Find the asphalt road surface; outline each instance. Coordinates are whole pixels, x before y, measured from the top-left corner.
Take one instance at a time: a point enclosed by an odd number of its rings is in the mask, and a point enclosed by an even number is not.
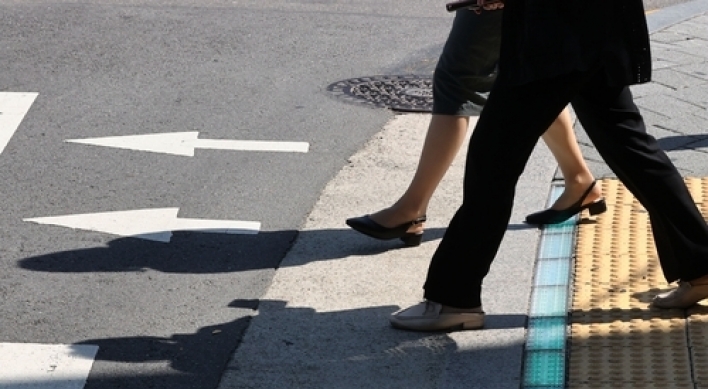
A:
[[[442,2],[411,0],[404,2],[315,0],[85,1],[0,0],[0,195],[3,201],[0,216],[0,383],[7,386],[42,382],[53,388],[78,382],[86,388],[215,388],[264,291],[325,184],[392,115],[390,111],[346,103],[333,97],[326,87],[339,80],[377,75],[430,74],[452,21]],[[647,2],[647,9],[661,8],[675,1]],[[348,233],[344,223],[342,229],[317,233],[334,234]],[[68,375],[46,373],[66,370]]]

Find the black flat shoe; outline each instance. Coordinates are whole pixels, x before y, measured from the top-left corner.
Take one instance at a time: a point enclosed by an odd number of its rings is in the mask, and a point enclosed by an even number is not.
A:
[[[525,220],[526,223],[531,224],[557,224],[563,222],[586,209],[588,209],[590,215],[597,215],[606,212],[607,206],[604,198],[599,199],[599,200],[583,205],[585,199],[596,184],[595,180],[578,201],[568,208],[561,210],[548,209],[528,215]]]
[[[422,216],[412,221],[404,223],[398,226],[390,228],[385,227],[379,224],[369,217],[368,215],[352,218],[346,220],[346,224],[356,231],[371,237],[382,240],[389,240],[398,238],[402,240],[407,247],[419,246],[422,240],[423,233],[408,233],[407,231],[413,226],[422,223],[426,221],[426,215]]]

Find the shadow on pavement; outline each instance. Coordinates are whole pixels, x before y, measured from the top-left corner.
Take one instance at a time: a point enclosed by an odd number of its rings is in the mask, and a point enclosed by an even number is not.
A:
[[[701,148],[708,148],[708,135],[702,134],[700,135],[680,135],[664,137],[657,139],[659,145],[664,151],[685,150],[693,150]],[[708,132],[708,125],[706,128]]]
[[[191,232],[175,232],[170,243],[164,243],[134,238],[120,238],[112,240],[105,246],[51,253],[19,260],[18,264],[23,269],[46,272],[131,272],[151,269],[167,273],[184,273],[201,274],[239,272],[252,270],[277,268],[298,237],[317,249],[308,251],[308,258],[301,258],[301,264],[317,261],[341,259],[352,255],[373,256],[392,250],[405,248],[400,240],[380,241],[362,235],[350,229],[327,229],[323,230],[263,232],[256,235],[238,235]],[[442,238],[445,228],[430,228],[425,231],[424,241],[428,242]],[[532,229],[537,226],[513,224],[508,227],[510,231]]]
[[[267,310],[259,314],[268,322],[273,321],[283,326],[281,331],[269,327],[267,337],[259,339],[258,330],[252,339],[257,342],[248,346],[254,353],[236,354],[238,359],[227,365],[240,343],[223,341],[232,338],[234,333],[243,331],[251,321],[251,317],[203,327],[194,333],[179,333],[168,337],[146,336],[132,336],[84,340],[74,344],[99,346],[94,365],[120,363],[120,369],[111,369],[109,365],[93,370],[84,389],[134,388],[205,389],[218,387],[222,373],[227,369],[232,378],[243,367],[251,367],[237,381],[244,379],[260,387],[277,387],[265,384],[290,379],[299,375],[310,375],[328,380],[349,376],[348,383],[340,383],[339,388],[357,388],[359,384],[350,379],[363,368],[368,370],[373,363],[383,369],[398,368],[393,374],[410,374],[404,367],[424,357],[439,365],[441,356],[456,350],[456,343],[446,334],[425,334],[394,330],[388,327],[386,317],[399,308],[395,306],[385,306],[320,313],[311,308],[289,307],[284,300],[263,300]],[[488,329],[523,328],[526,315],[490,315]],[[518,352],[517,346],[485,349],[478,357],[506,359],[509,352]],[[229,307],[258,310],[259,300],[238,300],[231,301]],[[342,325],[348,326],[350,331],[341,333]],[[258,366],[273,370],[257,372]],[[308,368],[299,372],[287,371],[304,367]],[[378,338],[378,341],[364,341],[368,337]],[[370,379],[368,374],[357,379]]]
[[[163,388],[168,389],[217,388],[220,372],[226,371],[225,378],[237,388],[253,387],[264,388],[307,387],[312,388],[360,388],[376,382],[394,385],[402,378],[407,382],[417,375],[421,379],[437,378],[445,368],[452,354],[482,364],[502,364],[494,369],[481,369],[475,374],[490,377],[506,367],[518,371],[520,342],[503,345],[492,344],[479,350],[460,350],[457,343],[446,333],[419,333],[395,330],[388,325],[387,316],[400,308],[396,306],[380,306],[336,311],[320,312],[308,307],[289,307],[284,300],[262,300],[257,317],[262,321],[243,342],[244,349],[235,354],[236,359],[228,363],[239,344],[225,344],[230,332],[239,331],[252,320],[247,318],[200,328],[196,333],[176,334],[169,337],[137,336],[84,340],[78,344],[99,345],[95,364],[108,363],[135,364],[141,368],[132,375],[112,375],[101,369],[102,374],[91,374],[86,388]],[[527,315],[488,315],[486,331],[516,328],[523,331]],[[257,300],[234,300],[230,307],[256,309],[259,304]],[[415,371],[416,367],[435,369]],[[175,374],[165,374],[166,368]]]

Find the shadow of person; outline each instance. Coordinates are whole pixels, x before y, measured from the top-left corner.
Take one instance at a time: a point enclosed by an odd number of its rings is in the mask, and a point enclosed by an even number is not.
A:
[[[158,242],[131,237],[114,239],[105,246],[55,252],[19,260],[18,265],[23,269],[46,272],[131,272],[151,269],[169,273],[187,273],[200,274],[238,272],[253,270],[277,268],[298,237],[322,249],[314,250],[308,261],[334,260],[354,255],[370,256],[405,247],[400,240],[380,241],[364,236],[350,229],[323,229],[298,232],[293,230],[264,232],[254,235],[235,235],[219,233],[187,232],[175,232],[170,243]],[[433,228],[426,232],[426,242],[442,237],[442,229]]]
[[[239,344],[242,337],[252,318],[253,312],[258,307],[258,300],[234,300],[229,307],[245,309],[251,313],[231,321],[202,327],[193,333],[179,333],[166,337],[151,335],[145,335],[84,340],[76,344],[98,346],[92,373],[84,389],[97,388],[163,388],[167,389],[216,388],[228,361]],[[156,332],[160,330],[149,327],[146,331]]]
[[[252,310],[259,309],[256,318],[261,324],[251,328],[244,340],[240,335],[251,322],[252,317],[243,317],[233,321],[205,326],[192,333],[179,333],[166,337],[146,335],[84,340],[77,344],[99,346],[95,361],[95,371],[118,370],[120,374],[109,375],[97,374],[90,376],[86,388],[124,387],[185,389],[190,388],[215,388],[225,369],[232,385],[237,387],[332,387],[357,388],[375,373],[386,382],[389,378],[431,373],[429,372],[411,373],[411,367],[419,365],[444,369],[449,355],[470,351],[458,350],[458,345],[445,333],[418,333],[395,330],[388,325],[387,316],[400,308],[396,306],[381,306],[329,311],[318,311],[309,307],[293,307],[281,300],[255,300],[239,299],[229,303],[230,307]],[[521,353],[521,343],[511,345],[489,346],[472,358],[479,359],[493,357],[504,361],[512,353]],[[523,331],[526,315],[490,315],[492,326],[487,330],[517,328]],[[284,384],[296,382],[306,376],[310,384],[290,386]],[[245,347],[235,354],[237,347]]]
[[[704,134],[687,135],[689,134],[662,137],[657,139],[659,146],[664,150],[668,152],[675,150],[687,149],[692,150],[708,147],[708,135]],[[706,129],[708,133],[708,126]]]
[[[354,255],[363,256],[374,256],[391,250],[408,249],[399,239],[381,241],[365,236],[348,228],[338,229],[268,231],[253,235],[240,235],[186,231],[173,232],[172,241],[165,243],[131,237],[124,237],[111,240],[104,246],[56,252],[21,259],[17,262],[20,268],[34,271],[63,273],[104,272],[133,272],[151,269],[167,273],[181,273],[202,274],[225,273],[277,268],[298,238],[316,250],[308,250],[308,257],[303,264],[308,262],[340,259]],[[442,238],[446,228],[427,228],[422,242],[431,242]],[[524,224],[509,224],[509,231],[532,229],[536,226]]]
[[[462,382],[497,383],[515,376],[517,387],[523,344],[524,326],[527,315],[504,314],[488,315],[488,324],[483,331],[469,331],[455,334],[453,338],[449,333],[421,333],[393,329],[388,322],[388,316],[400,308],[396,306],[379,306],[341,310],[289,308],[276,301],[264,301],[257,317],[224,379],[232,387],[284,388],[289,387],[314,388],[403,388],[426,387],[425,383],[437,382],[437,387],[458,387]],[[446,381],[452,378],[456,381],[460,371],[473,381],[463,381],[451,386]]]
[[[232,235],[220,233],[175,232],[170,243],[159,242],[130,237],[113,239],[103,246],[57,252],[21,259],[18,263],[21,268],[29,270],[47,272],[131,272],[152,269],[168,273],[192,273],[196,274],[234,272],[257,269],[275,268],[291,246],[297,235],[296,231],[265,232],[258,235]]]

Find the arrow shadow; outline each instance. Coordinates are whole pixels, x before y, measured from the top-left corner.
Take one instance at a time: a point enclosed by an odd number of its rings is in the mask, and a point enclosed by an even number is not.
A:
[[[224,273],[277,268],[296,240],[301,239],[305,245],[315,248],[307,251],[307,258],[301,258],[297,265],[315,261],[342,259],[353,255],[367,256],[404,248],[401,240],[380,241],[364,236],[347,228],[300,231],[290,230],[260,233],[256,235],[240,235],[186,231],[175,232],[170,243],[157,242],[130,237],[111,240],[105,246],[57,252],[22,259],[17,263],[21,268],[34,271],[65,273],[100,272],[130,272],[152,270],[168,273],[190,273],[195,274]],[[446,228],[431,228],[425,230],[424,241],[431,241],[441,239]],[[511,231],[537,228],[526,224],[512,224],[507,228]]]
[[[309,242],[324,242],[326,246],[340,247],[340,251],[327,249],[317,253],[309,261],[332,260],[342,258],[352,255],[375,255],[393,249],[403,248],[401,241],[380,242],[364,237],[349,229],[324,230],[299,232],[292,230],[269,232],[261,232],[256,235],[240,235],[186,231],[174,232],[170,243],[165,243],[129,237],[118,238],[110,241],[104,246],[57,252],[23,259],[18,263],[21,268],[35,271],[63,273],[102,272],[129,272],[142,271],[151,269],[167,273],[191,273],[196,274],[237,272],[277,268],[298,237]],[[437,239],[442,236],[443,229],[426,230],[427,240]],[[341,247],[340,243],[355,241],[362,243],[348,250]]]

